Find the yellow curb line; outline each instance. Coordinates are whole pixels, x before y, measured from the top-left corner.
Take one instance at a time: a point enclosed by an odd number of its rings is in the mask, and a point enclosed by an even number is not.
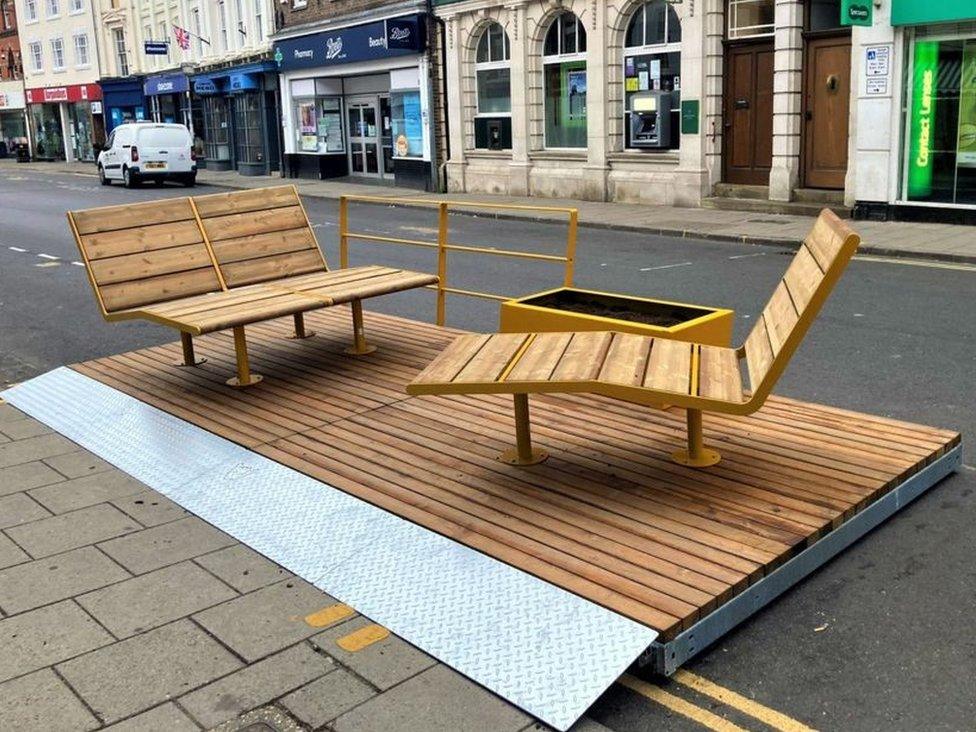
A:
[[[625,673],[618,679],[618,683],[707,728],[719,732],[748,732],[742,728],[724,719],[681,698],[667,692],[655,685],[644,681]]]

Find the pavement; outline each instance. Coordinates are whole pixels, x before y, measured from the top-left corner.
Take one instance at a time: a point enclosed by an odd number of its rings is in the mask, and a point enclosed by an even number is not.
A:
[[[392,637],[350,654],[335,643],[369,621],[357,615],[336,616],[335,601],[8,406],[0,406],[0,729],[35,730],[90,729],[128,721],[121,729],[170,730],[266,724],[286,729],[447,731],[535,729],[528,717]],[[970,729],[976,712],[971,678],[976,649],[971,629],[976,582],[972,525],[976,522],[976,468],[968,456],[967,466],[686,665],[689,676],[613,685],[591,708],[576,732],[731,729],[940,730]],[[976,429],[972,395],[976,389],[976,266],[863,256],[853,262],[777,388],[779,394],[960,430],[966,443]],[[186,194],[180,186],[126,190],[41,166],[0,167],[0,385],[27,379],[52,367],[174,340],[172,331],[145,322],[103,323],[62,215],[67,210]],[[760,246],[587,227],[580,231],[576,281],[581,286],[734,308],[737,340],[748,330],[789,260],[787,246]],[[556,254],[564,243],[564,225],[453,216],[449,224],[457,240],[489,247],[522,246]],[[514,268],[452,256],[451,282],[457,286],[520,293],[544,290],[561,273],[519,261]],[[428,237],[437,230],[430,211],[374,207],[354,211],[356,225],[374,234]],[[426,250],[356,244],[352,264],[374,261],[429,271],[434,261]],[[482,302],[458,297],[448,301],[449,325],[493,331],[498,312]],[[336,260],[336,202],[307,197],[309,218],[330,261]],[[367,308],[427,320],[434,311],[429,292],[375,299]]]
[[[809,231],[811,219],[806,216],[618,203],[476,194],[435,194],[378,184],[364,184],[348,179],[319,181],[268,176],[242,176],[234,171],[213,171],[204,169],[198,172],[198,183],[232,188],[258,188],[285,183],[297,185],[303,196],[337,200],[341,195],[358,195],[390,198],[403,197],[421,200],[444,200],[469,204],[484,202],[525,206],[578,208],[580,225],[674,237],[796,247]],[[976,263],[976,237],[971,226],[926,223],[859,221],[855,225],[862,238],[861,253],[875,255]],[[40,163],[18,164],[11,160],[0,160],[0,168],[14,166],[25,169],[68,172],[81,175],[96,175],[92,163]],[[502,213],[480,212],[482,216],[500,216],[539,221],[565,220],[565,214],[540,211],[509,211]]]

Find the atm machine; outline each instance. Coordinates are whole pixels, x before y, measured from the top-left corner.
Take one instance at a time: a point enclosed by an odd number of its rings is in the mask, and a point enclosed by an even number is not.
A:
[[[671,124],[672,92],[657,90],[649,90],[633,93],[630,100],[630,143],[632,147],[645,148],[669,148],[671,144]]]

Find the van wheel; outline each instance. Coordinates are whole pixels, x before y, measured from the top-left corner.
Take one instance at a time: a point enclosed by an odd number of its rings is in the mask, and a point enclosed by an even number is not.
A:
[[[125,188],[134,188],[138,186],[139,182],[138,178],[136,174],[130,172],[129,168],[123,168],[123,180]]]
[[[98,167],[98,175],[101,185],[106,186],[111,185],[112,181],[106,177],[103,167],[100,164]]]

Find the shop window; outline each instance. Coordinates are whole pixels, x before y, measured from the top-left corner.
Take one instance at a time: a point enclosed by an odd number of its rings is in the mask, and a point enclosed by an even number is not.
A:
[[[563,12],[553,20],[547,32],[544,43],[545,137],[545,146],[555,148],[585,148],[587,144],[586,100],[587,76],[585,55],[586,47],[586,32],[578,18],[570,12]]]
[[[65,66],[63,38],[55,38],[51,40],[52,60],[52,67],[54,71],[63,71]]]
[[[393,154],[395,158],[423,158],[423,125],[420,94],[419,90],[406,90],[404,91],[391,91],[390,98],[393,146]]]
[[[911,70],[906,76],[907,119],[906,127],[908,138],[905,145],[904,200],[927,203],[976,205],[976,37],[941,40],[919,39],[912,45]]]
[[[681,36],[680,21],[673,7],[664,0],[650,0],[636,9],[630,19],[625,36],[624,67],[624,116],[625,147],[629,149],[678,149],[680,140]],[[640,129],[636,140],[632,139],[632,117],[635,106],[643,108],[657,105],[659,100],[667,105],[667,109],[659,110],[653,114],[667,114],[670,133],[666,138],[657,138],[652,145],[641,139]],[[656,124],[656,117],[644,118]]]
[[[322,153],[341,153],[345,151],[341,105],[341,98],[336,96],[314,98],[297,100],[295,106],[296,132],[299,152]]]
[[[728,11],[728,39],[737,39],[773,35],[775,28],[775,5],[774,0],[729,0]]]
[[[235,128],[237,163],[243,163],[255,164],[264,162],[264,154],[260,93],[246,93],[234,97],[235,113]]]
[[[478,43],[476,53],[477,110],[474,121],[475,133],[475,147],[485,149],[511,149],[511,115],[510,45],[508,35],[500,24],[493,22],[484,29]]]
[[[209,96],[204,98],[203,111],[206,134],[205,146],[207,159],[215,161],[230,161],[230,122],[228,108],[229,99],[219,96]]]

